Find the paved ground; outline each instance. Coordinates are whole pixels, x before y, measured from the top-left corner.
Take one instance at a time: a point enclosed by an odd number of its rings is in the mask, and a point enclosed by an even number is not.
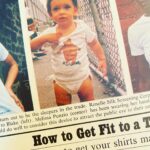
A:
[[[40,57],[42,59],[34,61],[33,61],[37,84],[38,92],[40,103],[41,108],[48,108],[56,106],[54,93],[53,89],[52,78],[52,74],[50,61],[51,55],[50,50],[47,50],[47,55]],[[108,97],[108,95],[103,94],[105,89],[103,85],[101,83],[94,74],[94,87],[95,97],[96,99],[100,99]],[[72,103],[78,103],[79,101],[78,96],[74,95],[73,94],[73,99]],[[49,47],[45,48],[48,49],[49,49]]]

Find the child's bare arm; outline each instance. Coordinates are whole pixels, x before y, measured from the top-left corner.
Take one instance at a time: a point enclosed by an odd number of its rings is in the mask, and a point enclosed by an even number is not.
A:
[[[19,107],[24,111],[24,108],[18,97],[16,96],[12,89],[13,84],[17,76],[18,72],[18,66],[16,62],[13,57],[9,54],[6,59],[5,62],[9,64],[10,66],[7,77],[6,81],[5,86],[9,94],[14,100]]]
[[[48,42],[53,43],[57,43],[60,37],[61,37],[61,33],[50,33],[52,34],[48,34],[42,35],[36,38],[32,39],[30,43],[31,47],[31,50],[35,50],[41,47],[44,43]]]
[[[106,60],[105,56],[104,51],[101,45],[98,41],[99,40],[94,39],[96,40],[93,40],[90,44],[89,42],[89,47],[90,47],[92,51],[93,49],[93,51],[97,57],[99,61],[99,65],[98,68],[101,72],[102,70],[103,76],[106,76],[107,74],[107,67]]]

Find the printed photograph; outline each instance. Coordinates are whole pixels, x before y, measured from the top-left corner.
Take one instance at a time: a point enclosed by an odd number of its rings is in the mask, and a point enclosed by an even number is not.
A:
[[[82,102],[97,100],[102,100],[110,97],[126,95],[126,88],[122,71],[118,45],[116,38],[116,32],[113,23],[112,13],[111,13],[109,0],[62,0],[64,1],[56,0],[24,0],[28,31],[28,35],[30,39],[31,52],[39,98],[40,108],[48,108]]]
[[[125,0],[127,1],[121,0],[116,0],[117,7],[119,15],[122,32],[126,49],[126,53],[132,82],[133,90],[135,93],[140,92],[149,91],[150,89],[150,38],[150,1],[148,0]]]
[[[28,76],[28,73],[26,63],[24,46],[23,42],[21,25],[19,11],[18,1],[16,0],[1,0],[0,9],[0,63],[0,115],[8,114],[13,113],[19,113],[33,110],[33,107],[31,94]]]

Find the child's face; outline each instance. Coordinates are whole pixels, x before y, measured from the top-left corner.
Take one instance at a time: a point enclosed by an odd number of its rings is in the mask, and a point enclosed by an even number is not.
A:
[[[51,13],[51,18],[59,25],[63,25],[67,24],[71,21],[72,21],[74,16],[76,15],[77,11],[77,9],[73,4],[72,0],[52,0],[50,6],[51,4],[51,10],[50,15]]]

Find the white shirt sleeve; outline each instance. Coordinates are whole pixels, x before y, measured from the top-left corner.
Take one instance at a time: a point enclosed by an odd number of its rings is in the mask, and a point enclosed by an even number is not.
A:
[[[9,53],[8,52],[6,48],[0,43],[0,61],[4,61],[7,57]]]
[[[50,27],[45,29],[40,35],[44,35],[52,33],[56,33],[56,26],[52,27]]]
[[[143,40],[142,40],[144,52],[145,57],[149,64],[150,64],[150,33],[146,33],[144,36]]]
[[[143,49],[141,47],[140,38],[142,37],[138,37],[141,35],[137,32],[139,31],[135,28],[133,27],[135,26],[131,26],[130,28],[129,26],[128,33],[128,40],[130,48],[131,54],[133,56],[137,56],[145,54],[144,53]]]
[[[85,28],[85,35],[87,43],[91,43],[94,39],[97,39],[96,33],[94,33],[88,25],[84,24]]]

